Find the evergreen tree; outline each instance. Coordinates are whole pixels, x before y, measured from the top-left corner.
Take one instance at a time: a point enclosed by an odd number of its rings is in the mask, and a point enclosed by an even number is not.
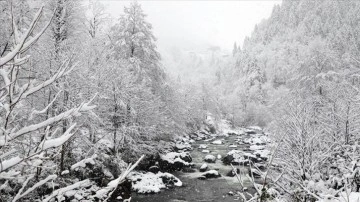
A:
[[[155,43],[156,39],[152,32],[152,25],[146,21],[146,15],[143,11],[140,4],[136,1],[131,3],[129,7],[124,7],[124,13],[121,17],[118,24],[113,28],[114,54],[116,58],[128,60],[131,65],[131,69],[138,77],[137,81],[139,82],[145,80],[155,89],[161,83],[164,78],[164,73],[160,65],[160,55],[156,49],[156,45]]]
[[[234,57],[237,53],[238,51],[238,48],[236,42],[234,42],[233,50],[232,53]]]

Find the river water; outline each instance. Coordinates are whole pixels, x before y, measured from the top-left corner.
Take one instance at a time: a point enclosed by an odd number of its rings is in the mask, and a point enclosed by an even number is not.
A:
[[[217,137],[216,140],[221,139],[224,143],[220,145],[214,145],[210,143],[213,141],[197,141],[192,143],[193,151],[190,152],[194,162],[196,173],[185,173],[181,171],[172,173],[183,182],[183,186],[170,189],[163,190],[159,193],[155,194],[134,194],[131,201],[134,202],[186,202],[184,201],[193,202],[220,202],[241,201],[238,196],[235,196],[228,194],[231,190],[234,194],[242,189],[236,177],[227,177],[226,174],[231,170],[231,166],[223,164],[221,160],[217,159],[216,163],[206,163],[209,165],[209,169],[217,169],[222,176],[220,178],[201,180],[196,178],[202,174],[199,171],[200,166],[204,163],[204,158],[207,154],[200,152],[204,149],[199,149],[199,144],[206,144],[210,154],[217,156],[219,153],[223,158],[228,151],[235,149],[242,150],[247,147],[239,144],[237,148],[229,148],[229,145],[234,144],[237,137],[239,136],[233,135],[228,137]],[[243,186],[249,188],[248,192],[252,192],[250,188],[252,184],[250,182],[245,176],[240,176],[244,179]],[[247,172],[247,168],[242,166],[237,166],[245,173]]]

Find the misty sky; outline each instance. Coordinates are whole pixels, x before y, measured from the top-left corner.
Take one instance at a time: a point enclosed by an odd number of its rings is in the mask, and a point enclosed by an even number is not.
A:
[[[241,44],[245,36],[250,35],[256,23],[258,23],[263,19],[269,17],[272,11],[272,7],[276,4],[280,4],[281,1],[240,0],[236,1],[175,1],[164,0],[160,1],[139,1],[143,9],[148,16],[148,21],[152,23],[155,36],[158,38],[158,47],[163,50],[172,46],[176,46],[186,50],[194,50],[204,48],[210,46],[219,46],[223,49],[231,50],[235,41]],[[123,6],[128,5],[130,1],[103,0],[103,2],[106,6],[110,14],[115,17],[119,16],[123,11]]]

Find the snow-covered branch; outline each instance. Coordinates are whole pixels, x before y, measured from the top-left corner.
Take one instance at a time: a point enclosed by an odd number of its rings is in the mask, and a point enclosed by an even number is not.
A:
[[[88,102],[81,104],[79,107],[68,110],[56,116],[50,118],[42,122],[35,124],[23,127],[23,128],[15,132],[11,133],[7,136],[4,135],[0,136],[0,147],[6,145],[8,141],[9,142],[23,135],[37,130],[43,128],[60,121],[64,119],[68,118],[71,116],[76,116],[80,115],[81,112],[85,112],[93,109],[97,106],[91,106],[89,102]]]
[[[47,197],[41,202],[48,202],[52,199],[59,196],[61,197],[64,193],[72,190],[79,189],[90,186],[91,184],[90,180],[89,179],[85,179],[87,180],[80,181],[66,187],[61,188],[54,191]]]
[[[25,191],[26,192],[20,193],[22,192],[24,187],[25,187],[27,183],[24,183],[24,186],[20,189],[18,193],[14,198],[12,201],[13,202],[14,202],[22,198],[44,184],[51,180],[55,180],[57,177],[57,175],[49,175],[49,176],[42,180],[36,183],[31,187]],[[28,178],[27,181],[30,179],[31,179],[35,176],[31,176],[31,178]]]
[[[3,57],[0,58],[0,67],[1,67],[9,62],[14,59],[17,55],[30,47],[35,41],[39,39],[39,38],[45,31],[52,21],[50,20],[47,24],[37,35],[26,42],[29,38],[38,22],[43,12],[43,5],[38,11],[35,16],[32,22],[30,23],[29,27],[25,33],[21,36],[20,37],[20,32],[19,32],[15,22],[13,20],[13,26],[14,28],[15,42],[18,41],[18,43],[14,45],[14,46],[13,50]],[[16,39],[17,38],[19,38],[19,40]]]
[[[38,110],[34,109],[31,113],[28,119],[31,120],[32,120],[35,115],[38,114],[43,114],[47,112],[50,107],[51,106],[52,106],[55,101],[58,97],[62,91],[59,91],[53,99],[44,109],[40,110]]]

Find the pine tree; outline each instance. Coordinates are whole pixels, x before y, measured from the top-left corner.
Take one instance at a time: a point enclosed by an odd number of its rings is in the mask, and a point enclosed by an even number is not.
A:
[[[131,64],[132,71],[138,76],[138,82],[145,80],[149,81],[154,90],[164,78],[164,73],[160,65],[160,54],[157,52],[155,43],[156,39],[152,32],[152,25],[146,21],[146,15],[143,11],[140,4],[137,2],[132,2],[129,7],[124,7],[124,15],[122,15],[119,22],[115,27],[113,31],[114,43],[114,53],[116,58],[128,60]]]
[[[237,53],[238,51],[238,48],[236,42],[234,42],[233,50],[232,53],[234,57]]]

